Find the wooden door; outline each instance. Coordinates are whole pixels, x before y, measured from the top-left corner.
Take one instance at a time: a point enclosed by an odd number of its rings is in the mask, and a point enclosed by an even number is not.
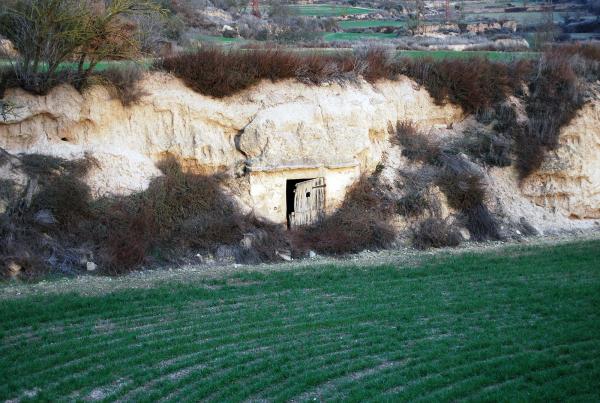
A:
[[[289,220],[291,228],[298,226],[312,224],[321,219],[325,211],[325,183],[324,178],[316,178],[297,183],[294,192],[294,210],[290,215]]]

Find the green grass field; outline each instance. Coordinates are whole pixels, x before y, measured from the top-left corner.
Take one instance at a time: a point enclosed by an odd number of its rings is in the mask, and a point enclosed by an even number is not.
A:
[[[342,6],[326,4],[311,4],[309,5],[292,5],[288,6],[291,10],[293,12],[299,15],[306,16],[329,17],[346,15],[367,14],[376,11],[375,9],[360,7]]]
[[[100,62],[95,66],[94,71],[103,71],[109,68],[122,66],[134,63],[136,63],[143,67],[148,68],[152,65],[153,61],[152,59],[143,59],[145,60],[131,61],[104,61]],[[68,69],[77,70],[77,63],[64,63],[59,66],[59,70],[64,70]],[[0,68],[10,68],[11,65],[9,61],[5,60],[0,60]],[[85,68],[89,67],[89,63],[84,63]],[[45,70],[45,66],[41,68]]]
[[[363,28],[369,28],[386,26],[395,27],[401,27],[406,25],[406,21],[388,20],[348,20],[344,21],[340,21],[339,25],[342,29]]]
[[[520,24],[533,25],[539,24],[545,21],[547,17],[545,13],[539,12],[525,12],[503,13],[471,13],[466,12],[466,21],[479,21],[485,18],[496,20],[513,20]],[[568,13],[562,12],[554,12],[553,17],[554,23],[562,22],[564,18]]]
[[[0,399],[53,400],[202,401],[281,401],[288,400],[415,401],[563,401],[598,401],[600,397],[600,240],[550,246],[510,246],[482,253],[420,255],[419,263],[373,267],[326,266],[224,274],[216,278],[198,278],[160,283],[141,289],[120,289],[104,295],[77,295],[77,287],[52,295],[8,297],[7,286],[0,286]],[[49,284],[36,285],[38,292]]]
[[[323,35],[323,40],[328,41],[355,41],[371,39],[393,39],[397,37],[397,35],[393,33],[385,34],[387,33],[361,33],[339,32],[333,32],[331,33],[327,33]]]
[[[422,58],[424,57],[438,60],[441,59],[456,59],[480,57],[495,61],[509,62],[511,61],[525,59],[535,59],[541,56],[539,52],[513,52],[491,51],[448,51],[444,50],[436,51],[405,50],[397,52],[400,57],[417,58]]]
[[[201,42],[209,42],[215,44],[231,44],[244,42],[245,40],[241,38],[229,38],[221,36],[209,35],[198,35],[197,34],[196,39]]]

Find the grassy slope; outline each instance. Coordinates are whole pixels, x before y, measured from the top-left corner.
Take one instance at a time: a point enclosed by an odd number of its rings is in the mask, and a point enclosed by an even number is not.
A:
[[[164,284],[147,290],[124,290],[101,296],[62,295],[3,300],[0,306],[0,400],[33,394],[39,399],[121,398],[148,401],[164,397],[194,401],[207,397],[211,400],[345,398],[354,400],[415,399],[434,401],[464,398],[471,400],[600,400],[600,240],[547,247],[514,247],[486,254],[464,254],[426,260],[418,267],[404,268],[389,266],[365,268],[320,267],[268,273],[238,273],[216,280]]]

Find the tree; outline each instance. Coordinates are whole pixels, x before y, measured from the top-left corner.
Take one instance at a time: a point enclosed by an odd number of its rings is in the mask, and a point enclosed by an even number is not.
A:
[[[107,0],[101,3],[91,0],[17,0],[0,10],[0,33],[11,40],[19,55],[12,63],[17,80],[23,88],[39,93],[45,93],[60,80],[61,66],[70,61],[77,61],[76,82],[84,82],[101,60],[131,58],[139,47],[133,34],[136,26],[125,19],[126,16],[140,13],[159,12],[160,8],[151,0]]]

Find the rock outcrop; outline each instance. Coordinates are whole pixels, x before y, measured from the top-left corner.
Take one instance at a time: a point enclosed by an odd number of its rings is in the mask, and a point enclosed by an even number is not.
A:
[[[167,155],[173,155],[189,170],[202,173],[226,171],[233,175],[231,191],[248,210],[276,222],[286,222],[286,182],[321,177],[327,182],[327,210],[334,209],[343,200],[346,190],[362,173],[374,170],[389,146],[388,127],[398,121],[411,120],[427,131],[443,130],[464,120],[463,112],[455,105],[438,106],[426,91],[407,78],[370,84],[308,86],[295,81],[265,82],[228,98],[216,99],[196,93],[171,76],[161,73],[148,74],[142,84],[146,95],[136,104],[126,108],[103,87],[95,86],[81,94],[69,86],[57,87],[46,96],[35,96],[20,90],[9,90],[4,98],[17,106],[16,113],[0,124],[0,147],[13,154],[36,153],[71,159],[92,155],[98,162],[85,178],[96,196],[111,194],[126,194],[145,189],[152,178],[161,175],[155,164]],[[501,207],[509,216],[512,205],[519,217],[535,216],[538,222],[562,219],[600,219],[600,103],[592,102],[584,107],[570,124],[562,130],[559,149],[548,156],[541,170],[519,185],[511,168],[490,170],[490,178],[497,183],[495,198],[508,200]],[[0,176],[7,177],[0,166]]]
[[[58,87],[45,96],[35,96],[20,90],[8,91],[5,98],[18,106],[15,115],[0,124],[0,146],[11,153],[37,153],[66,158],[80,158],[87,153],[99,162],[86,179],[97,197],[108,193],[125,194],[144,189],[152,178],[160,174],[155,164],[167,154],[175,155],[186,168],[199,172],[228,171],[251,182],[248,172],[270,172],[270,180],[284,179],[289,172],[305,169],[336,169],[336,178],[340,176],[339,169],[346,169],[346,186],[330,187],[340,192],[333,200],[341,200],[347,185],[352,183],[358,173],[374,169],[387,145],[387,126],[399,120],[413,120],[428,129],[435,125],[448,125],[463,118],[462,110],[454,105],[437,106],[427,92],[408,79],[376,84],[309,86],[293,81],[273,83],[266,82],[228,98],[216,99],[193,92],[176,79],[164,74],[151,74],[141,83],[147,95],[132,107],[125,107],[104,88],[96,85],[82,94],[69,86]],[[260,198],[272,196],[266,187],[263,192],[249,191],[243,197],[249,206],[269,204]],[[281,215],[273,216],[259,208],[258,213],[280,221]]]

